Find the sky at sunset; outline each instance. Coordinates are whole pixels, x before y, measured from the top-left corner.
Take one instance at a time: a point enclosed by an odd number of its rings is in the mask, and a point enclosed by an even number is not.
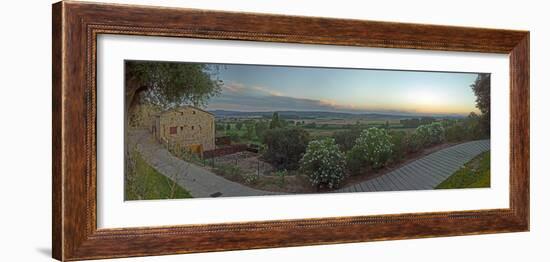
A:
[[[477,77],[477,73],[458,73],[378,70],[275,66],[241,65],[225,65],[220,68],[219,77],[224,83],[221,94],[209,101],[207,110],[259,111],[324,111],[358,113],[402,113],[427,115],[432,114],[456,114],[465,115],[471,112],[479,112],[475,106],[475,96],[470,86]]]

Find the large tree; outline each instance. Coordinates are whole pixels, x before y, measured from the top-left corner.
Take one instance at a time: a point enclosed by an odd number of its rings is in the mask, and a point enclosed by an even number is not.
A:
[[[477,76],[475,82],[470,86],[474,92],[476,96],[476,107],[480,110],[481,114],[480,121],[480,127],[485,135],[490,135],[490,118],[491,120],[490,113],[490,74],[482,73]]]
[[[296,170],[299,166],[299,161],[302,157],[310,140],[309,133],[303,129],[295,127],[290,128],[278,128],[266,130],[263,136],[263,141],[267,148],[267,149],[263,156],[266,160],[275,166],[278,170]]]
[[[282,127],[282,124],[280,119],[279,116],[278,112],[274,112],[272,116],[272,119],[269,126],[270,129],[273,129]]]
[[[205,64],[193,64],[185,63],[146,61],[126,61],[125,66],[125,89],[126,109],[129,113],[142,99],[146,102],[159,106],[164,109],[168,109],[183,104],[189,104],[200,107],[206,105],[208,99],[220,93],[223,82],[217,78],[218,67]]]

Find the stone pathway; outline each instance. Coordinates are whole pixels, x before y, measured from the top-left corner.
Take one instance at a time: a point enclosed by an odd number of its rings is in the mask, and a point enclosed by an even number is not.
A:
[[[270,192],[254,189],[226,179],[215,174],[214,173],[199,166],[182,160],[170,154],[168,150],[154,140],[150,133],[146,130],[130,130],[128,137],[128,143],[130,147],[135,147],[147,163],[161,173],[175,181],[181,186],[190,192],[194,198],[211,197],[251,196],[272,195],[281,193]]]
[[[338,190],[335,192],[361,192],[384,191],[419,190],[433,189],[443,181],[460,169],[463,165],[478,155],[482,153],[490,150],[490,140],[478,140],[460,144],[440,150],[381,176],[376,178],[353,185]]]

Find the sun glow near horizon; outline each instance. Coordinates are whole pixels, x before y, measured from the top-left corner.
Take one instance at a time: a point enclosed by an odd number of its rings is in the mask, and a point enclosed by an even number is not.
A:
[[[228,109],[241,108],[246,111],[265,110],[280,111],[288,110],[303,111],[319,111],[386,112],[418,114],[449,114],[466,115],[472,112],[479,112],[475,106],[475,96],[470,86],[476,79],[478,73],[457,73],[358,69],[350,69],[241,65],[225,65],[226,69],[221,71],[219,76],[225,85],[220,96],[213,98],[208,107],[216,109]]]

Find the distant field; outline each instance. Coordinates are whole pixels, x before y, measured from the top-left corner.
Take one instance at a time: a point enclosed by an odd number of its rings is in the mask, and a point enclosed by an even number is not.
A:
[[[385,125],[387,122],[390,126],[401,127],[400,120],[392,119],[383,120],[377,119],[378,120],[362,119],[338,119],[320,118],[318,119],[295,119],[287,120],[290,124],[301,125],[306,125],[314,123],[319,127],[320,126],[327,125],[328,127],[335,128],[358,124],[367,125]],[[216,123],[225,125],[230,124],[232,129],[235,128],[235,124],[240,121],[242,122],[247,121],[252,121],[248,118],[243,119],[219,120]],[[262,121],[268,121],[267,119]]]
[[[309,132],[311,136],[311,137],[315,138],[320,137],[328,137],[332,136],[335,132],[340,131],[347,130],[345,129],[329,129],[311,128],[305,128],[305,130]]]
[[[377,127],[389,124],[389,129],[405,131],[414,131],[415,128],[405,128],[400,124],[400,120],[396,119],[375,119],[377,120],[354,118],[347,119],[335,118],[318,118],[316,119],[295,119],[287,120],[290,126],[296,125],[301,127],[308,131],[313,138],[332,136],[335,132],[347,130],[352,126],[359,124],[368,127]],[[243,143],[252,142],[259,142],[257,141],[249,141],[245,139],[241,139],[245,136],[246,131],[246,127],[243,125],[239,131],[236,124],[239,122],[250,121],[250,118],[244,118],[242,119],[234,118],[230,120],[222,120],[216,123],[226,126],[229,124],[231,128],[231,132],[238,135]],[[228,134],[228,132],[224,130],[216,130],[216,136],[223,136]],[[310,126],[315,122],[315,126]]]
[[[387,120],[391,126],[392,123],[393,124],[400,124],[399,120],[395,119],[366,119],[358,118],[338,119],[328,118],[326,119],[321,118],[317,119],[298,119],[294,121],[302,121],[305,123],[303,124],[315,123],[318,125],[328,124],[329,125],[353,125],[358,123],[361,124],[385,124]]]

